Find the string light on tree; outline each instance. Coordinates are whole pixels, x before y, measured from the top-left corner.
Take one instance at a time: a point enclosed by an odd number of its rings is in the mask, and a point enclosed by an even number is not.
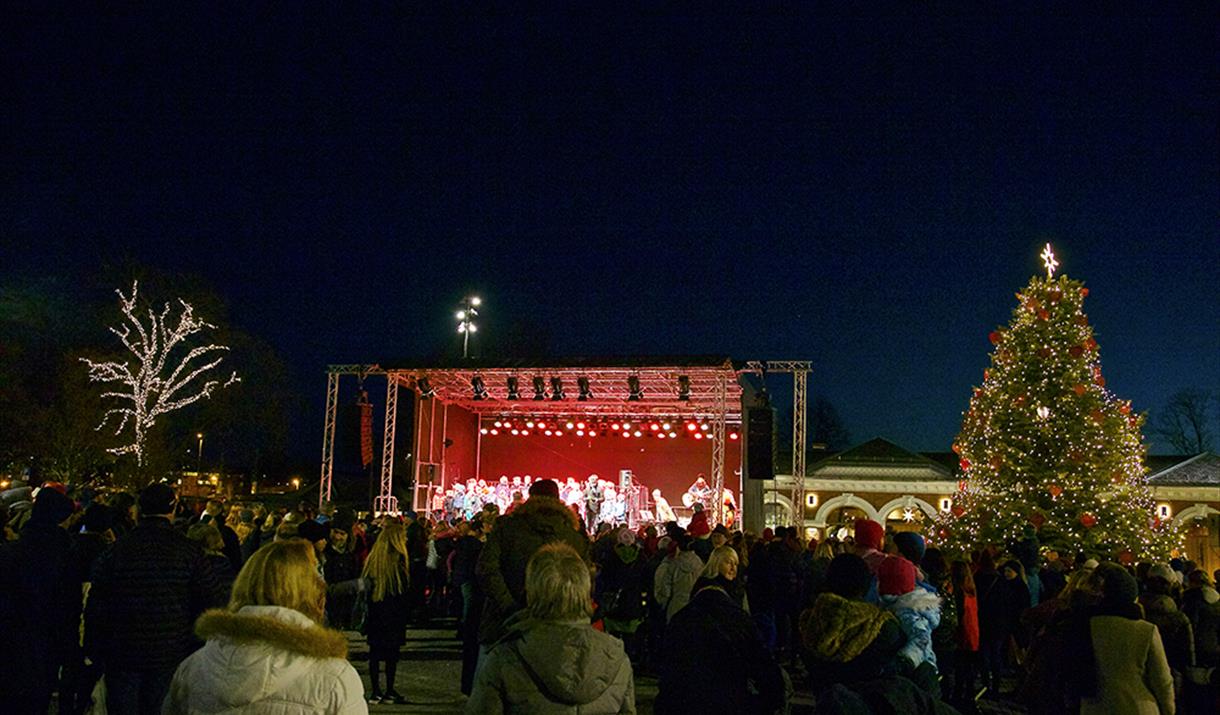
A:
[[[102,430],[113,416],[119,419],[114,435],[121,435],[130,423],[132,431],[129,443],[107,450],[114,455],[135,454],[138,466],[143,466],[144,450],[147,436],[159,417],[208,397],[218,388],[225,388],[241,380],[234,371],[225,382],[207,378],[223,360],[230,348],[212,343],[187,348],[192,337],[215,326],[196,317],[191,305],[180,299],[181,312],[175,320],[171,318],[171,305],[167,302],[159,313],[149,308],[145,317],[137,313],[138,282],[133,282],[130,297],[117,290],[124,321],[119,327],[110,328],[133,358],[125,361],[96,362],[87,358],[79,358],[88,365],[90,382],[117,383],[116,390],[102,393],[102,398],[117,398],[123,406],[108,409],[96,429]]]

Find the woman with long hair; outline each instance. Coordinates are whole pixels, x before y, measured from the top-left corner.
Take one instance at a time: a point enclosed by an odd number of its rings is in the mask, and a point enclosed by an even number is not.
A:
[[[950,570],[951,597],[955,600],[957,614],[956,643],[953,686],[951,702],[968,703],[973,697],[979,655],[980,639],[977,590],[969,563],[958,558],[951,563]]]
[[[406,543],[406,529],[400,521],[386,520],[364,564],[362,576],[367,582],[368,605],[364,628],[369,647],[369,663],[372,691],[369,702],[374,704],[383,702],[401,704],[406,700],[394,689],[399,651],[404,646],[409,607],[409,560]],[[382,690],[379,683],[382,666],[384,664],[386,688]]]
[[[732,599],[739,606],[748,613],[749,607],[743,582],[737,578],[740,566],[740,560],[736,552],[732,547],[725,545],[714,549],[697,581],[692,588],[692,595],[703,588],[711,586],[722,588]]]
[[[319,575],[313,546],[302,540],[288,540],[268,544],[253,554],[236,578],[228,608],[207,611],[197,620],[196,631],[207,644],[184,660],[176,671],[163,707],[163,713],[311,712],[344,715],[367,713],[360,677],[347,660],[347,639],[343,633],[322,627],[326,587]]]

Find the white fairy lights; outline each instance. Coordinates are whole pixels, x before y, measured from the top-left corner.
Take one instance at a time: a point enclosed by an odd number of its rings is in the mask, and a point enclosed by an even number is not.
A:
[[[206,379],[206,375],[220,364],[229,347],[214,344],[192,347],[183,355],[176,357],[172,354],[192,336],[214,326],[194,316],[192,306],[179,298],[182,309],[175,327],[169,328],[171,305],[167,302],[159,314],[150,308],[147,314],[147,326],[137,313],[138,282],[134,282],[130,297],[116,289],[125,321],[119,328],[110,328],[135,360],[98,362],[85,358],[79,358],[89,366],[89,377],[92,382],[118,383],[119,388],[102,394],[102,398],[117,398],[125,405],[109,409],[95,429],[100,430],[116,415],[121,418],[114,434],[119,436],[131,421],[133,431],[130,443],[107,450],[114,455],[135,454],[138,465],[143,466],[144,446],[147,435],[159,416],[187,406],[211,395],[214,389],[227,387],[240,380],[234,371],[224,383],[217,379]],[[204,379],[201,385],[196,378]]]

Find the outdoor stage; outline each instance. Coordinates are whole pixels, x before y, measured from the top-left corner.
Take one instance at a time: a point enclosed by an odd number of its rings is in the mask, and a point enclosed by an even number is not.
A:
[[[379,496],[374,499],[374,512],[398,512],[395,479],[413,483],[412,511],[430,512],[455,485],[481,479],[492,485],[517,476],[583,482],[593,473],[617,486],[632,477],[643,496],[634,506],[636,510],[654,507],[648,493],[657,488],[676,510],[683,508],[682,496],[700,474],[707,476],[713,523],[722,522],[725,490],[741,505],[743,444],[741,375],[771,369],[771,364],[754,362],[737,365],[724,357],[586,359],[548,362],[464,360],[432,365],[332,365],[328,371],[327,412],[323,443],[320,499],[330,499],[340,376],[353,375],[362,385],[369,376],[384,376],[387,385]],[[797,379],[799,440],[804,441],[804,385],[809,363],[782,363],[777,371],[793,373]],[[398,421],[409,420],[409,434],[397,435]],[[411,459],[401,458],[404,447]]]

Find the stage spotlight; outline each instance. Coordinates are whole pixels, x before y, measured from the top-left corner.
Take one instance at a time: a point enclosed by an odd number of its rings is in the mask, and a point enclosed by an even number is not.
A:
[[[638,429],[631,434],[635,437],[641,437],[641,433]]]
[[[557,401],[565,399],[565,395],[563,391],[561,378],[557,377],[552,377],[550,381],[551,387],[551,399]]]
[[[622,433],[621,431],[621,436],[625,438],[629,438],[631,436],[629,432],[625,431],[623,431]]]
[[[733,432],[729,434],[729,438],[732,440],[737,440],[738,438],[738,434],[737,432]]]
[[[520,400],[519,387],[519,379],[515,376],[511,376],[507,378],[507,400]]]
[[[678,436],[676,432],[670,432],[669,431],[668,436],[672,439],[677,437]]]
[[[704,431],[708,431],[710,428],[708,424],[704,423],[700,424],[700,429]]]
[[[610,429],[614,431],[618,431],[620,429],[620,425],[617,423],[613,423],[610,425]]]
[[[494,436],[499,434],[498,430],[494,428],[490,430],[490,434]]]
[[[631,429],[631,424],[627,422],[624,422],[621,426],[622,429],[626,431]]]
[[[660,430],[660,425],[654,422],[650,424],[649,429],[654,432]]]
[[[586,377],[578,377],[578,384],[579,393],[578,400],[581,401],[586,401],[593,398],[593,394],[590,385],[590,380]]]
[[[534,392],[535,393],[533,399],[536,401],[541,401],[546,399],[545,381],[543,377],[539,376],[535,376],[532,381]]]
[[[570,430],[574,428],[575,426],[574,422],[568,421],[566,424],[566,428]],[[583,429],[583,424],[581,426]]]
[[[663,422],[661,426],[663,430],[667,431],[667,432],[671,430],[671,424],[667,422]]]
[[[577,422],[576,424],[576,428],[584,430],[586,426],[585,423],[581,422]],[[571,425],[569,425],[569,430],[571,427]]]
[[[694,436],[695,440],[699,440],[703,439],[703,434],[700,432],[696,432]]]
[[[656,435],[658,439],[664,439],[666,438],[666,434],[664,433],[659,433]]]
[[[563,436],[563,432],[560,430],[556,430],[554,434],[556,435],[554,436]]]
[[[698,424],[691,422],[686,423],[686,429],[693,432],[698,430]]]
[[[493,423],[493,427],[497,428],[503,426],[501,421],[498,420]]]
[[[627,382],[629,391],[628,401],[641,401],[643,398],[643,393],[638,376],[628,376]]]
[[[544,434],[547,436],[551,436],[553,434],[551,430],[545,430]]]
[[[527,430],[522,430],[521,433],[522,436],[527,436],[529,435],[529,431]]]
[[[685,375],[678,376],[678,400],[683,401],[690,401],[690,381],[689,377]]]
[[[520,434],[520,430],[519,430],[515,428],[511,430],[511,434],[515,436]]]
[[[489,395],[482,377],[475,375],[471,380],[471,384],[473,392],[473,400],[485,400]]]
[[[536,424],[532,421],[527,421],[526,423],[526,427],[529,428],[534,428]]]
[[[584,436],[584,431],[578,429],[576,432],[577,436]]]
[[[538,429],[542,429],[546,427],[546,423],[540,421],[536,423],[536,425]]]
[[[481,428],[480,431],[481,434],[485,435],[489,434],[489,429],[487,428]]]
[[[420,377],[417,382],[417,388],[419,391],[421,399],[425,399],[433,397],[435,394],[435,390],[430,385],[429,380],[425,377]]]

